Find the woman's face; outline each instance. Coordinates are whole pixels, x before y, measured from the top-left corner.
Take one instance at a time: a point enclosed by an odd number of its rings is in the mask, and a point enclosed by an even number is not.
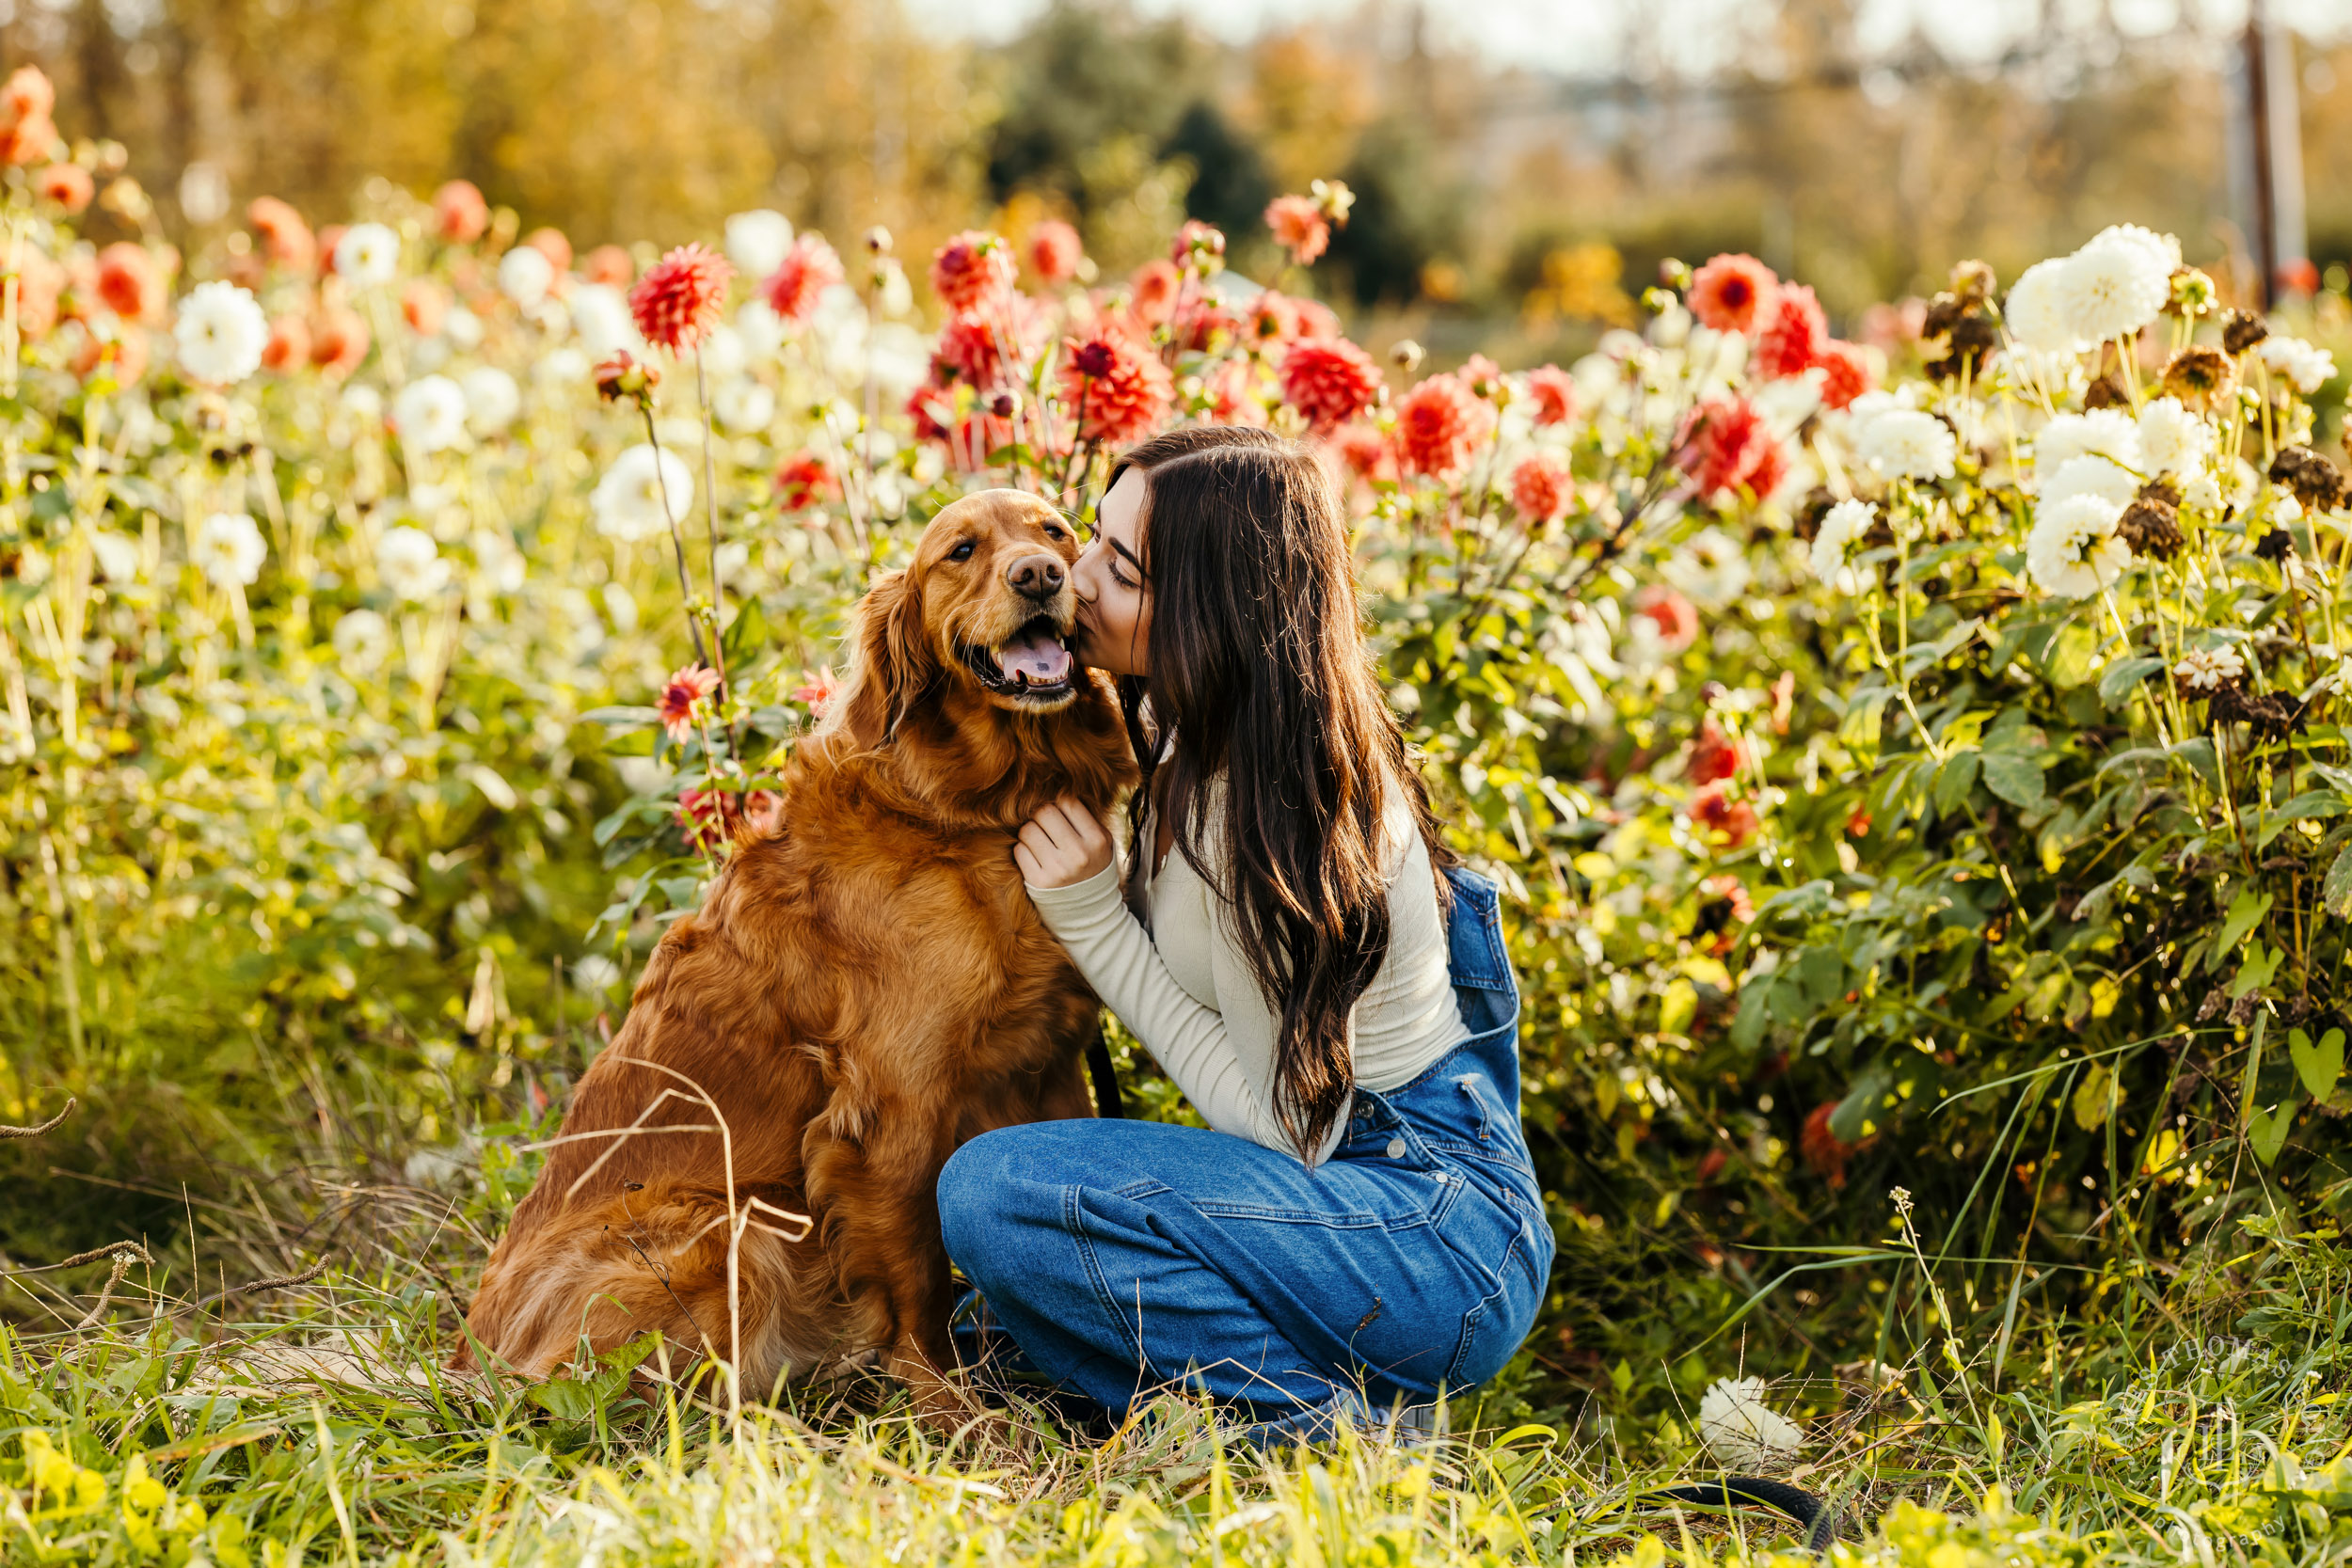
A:
[[[1151,610],[1141,565],[1143,557],[1142,522],[1146,484],[1142,471],[1131,467],[1122,472],[1100,503],[1096,535],[1075,562],[1072,580],[1079,602],[1073,653],[1085,664],[1120,675],[1147,676]]]

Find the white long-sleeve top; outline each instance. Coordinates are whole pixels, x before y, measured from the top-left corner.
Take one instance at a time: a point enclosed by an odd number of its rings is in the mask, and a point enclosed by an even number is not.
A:
[[[1084,881],[1060,888],[1027,887],[1040,914],[1102,999],[1148,1050],[1214,1129],[1295,1155],[1275,1110],[1273,1091],[1279,1026],[1240,945],[1232,911],[1176,848],[1142,887],[1149,932],[1123,900],[1120,859]],[[1469,1037],[1450,987],[1447,934],[1427,850],[1401,798],[1381,824],[1392,859],[1390,874],[1391,942],[1386,959],[1351,1014],[1353,1082],[1384,1091],[1407,1084]],[[1218,846],[1223,787],[1212,783],[1206,846]],[[1346,1129],[1343,1112],[1310,1163],[1327,1159]],[[1139,840],[1148,854],[1155,835],[1148,821]]]

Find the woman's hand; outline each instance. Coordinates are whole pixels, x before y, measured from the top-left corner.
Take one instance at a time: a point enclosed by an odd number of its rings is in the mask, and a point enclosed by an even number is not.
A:
[[[1043,806],[1020,829],[1012,853],[1025,883],[1040,888],[1059,888],[1086,881],[1113,862],[1113,846],[1108,832],[1085,806],[1073,799],[1065,798]]]

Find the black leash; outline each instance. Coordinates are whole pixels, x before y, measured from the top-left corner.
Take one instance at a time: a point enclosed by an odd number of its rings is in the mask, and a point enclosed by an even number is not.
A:
[[[1795,1521],[1806,1530],[1804,1549],[1820,1555],[1838,1539],[1841,1516],[1823,1499],[1788,1483],[1756,1477],[1725,1476],[1717,1481],[1646,1492],[1632,1499],[1640,1503],[1677,1503],[1702,1507],[1730,1509],[1744,1503],[1765,1506]]]
[[[1098,1029],[1087,1051],[1087,1062],[1098,1117],[1108,1119],[1123,1119],[1125,1116],[1122,1097],[1107,1039],[1106,1030],[1098,1024]]]

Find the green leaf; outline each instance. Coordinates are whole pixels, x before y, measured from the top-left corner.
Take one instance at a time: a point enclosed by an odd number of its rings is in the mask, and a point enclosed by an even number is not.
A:
[[[768,620],[757,597],[745,597],[740,602],[740,609],[723,635],[721,644],[727,664],[731,670],[738,668],[767,642],[769,635]]]
[[[2101,675],[2098,684],[2098,694],[2104,705],[2111,709],[2122,705],[2148,677],[2163,670],[2167,664],[2163,658],[2151,656],[2141,656],[2113,660]]]
[[[1867,748],[1877,746],[1881,737],[1883,711],[1895,693],[1891,688],[1877,686],[1864,689],[1854,693],[1840,722],[1837,737],[1846,744]]]
[[[2352,845],[2347,845],[2331,865],[2324,879],[2321,897],[2326,910],[2339,918],[2352,918]]]
[[[1756,979],[1742,988],[1740,1003],[1731,1032],[1732,1042],[1741,1051],[1752,1053],[1760,1047],[1770,1022],[1770,998],[1772,988],[1770,979]]]
[[[2308,791],[2291,799],[2274,815],[2274,820],[2290,822],[2302,819],[2324,819],[2342,815],[2345,808],[2344,797],[2333,790]]]
[[[2060,631],[2049,649],[2044,673],[2054,688],[2063,691],[2081,685],[2089,679],[2100,640],[2090,629],[2077,625],[2069,625]]]
[[[2248,884],[2239,892],[2229,908],[2217,944],[2218,948],[2224,951],[2234,948],[2268,912],[2274,902],[2274,895]]]
[[[2341,1028],[2331,1028],[2315,1043],[2300,1029],[2290,1030],[2289,1053],[2297,1073],[2314,1101],[2324,1103],[2330,1099],[2344,1069],[2345,1038]]]
[[[1980,753],[1975,751],[1966,751],[1948,757],[1938,769],[1933,788],[1933,798],[1939,812],[1947,815],[1957,811],[1966,800],[1979,774]]]
[[[2248,1129],[2249,1144],[2260,1164],[2266,1167],[2275,1162],[2283,1146],[2293,1122],[2296,1107],[2291,1101],[2276,1105],[2268,1113],[2258,1113],[2249,1118]]]
[[[2075,1124],[2084,1131],[2095,1131],[2104,1125],[2112,1112],[2114,1079],[2112,1072],[2102,1063],[2094,1063],[2083,1076],[2072,1099],[2072,1113]]]
[[[2285,958],[2284,948],[2268,948],[2258,940],[2249,944],[2246,958],[2230,987],[2232,1000],[2237,1000],[2269,986]]]
[[[2041,768],[2033,758],[2011,752],[1987,752],[1982,754],[1982,772],[1985,785],[1997,797],[2021,809],[2028,809],[2040,803],[2046,797]]]
[[[1843,1143],[1857,1144],[1879,1131],[1878,1122],[1889,1086],[1889,1079],[1883,1069],[1873,1068],[1865,1073],[1832,1113],[1828,1122],[1829,1130]]]
[[[660,709],[650,706],[613,705],[596,707],[580,715],[580,722],[592,722],[619,727],[658,724],[660,721]]]

